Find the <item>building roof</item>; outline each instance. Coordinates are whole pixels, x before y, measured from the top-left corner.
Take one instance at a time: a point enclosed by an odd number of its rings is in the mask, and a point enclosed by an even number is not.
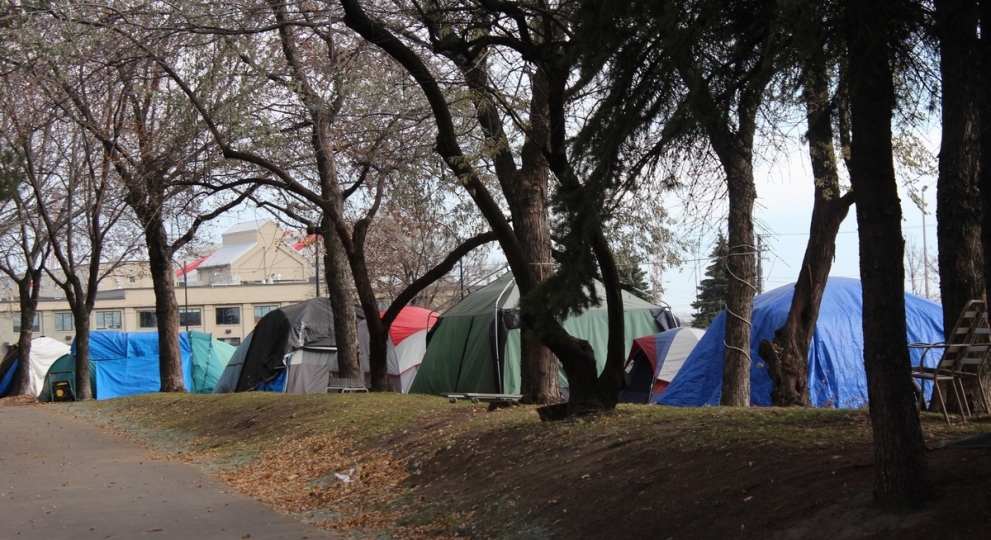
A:
[[[239,223],[233,225],[221,234],[225,235],[233,234],[257,230],[267,222],[271,220],[265,219],[257,220]]]
[[[207,268],[230,265],[249,252],[253,247],[257,245],[257,242],[241,242],[243,243],[225,244],[197,265],[198,267]]]
[[[181,268],[176,272],[176,276],[179,277],[194,271],[204,262],[212,256],[216,252],[214,251],[188,264]]]

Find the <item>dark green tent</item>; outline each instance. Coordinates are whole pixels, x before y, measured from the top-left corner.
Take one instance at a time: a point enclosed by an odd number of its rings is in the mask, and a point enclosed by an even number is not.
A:
[[[518,313],[519,293],[512,275],[507,273],[494,282],[471,294],[441,316],[430,339],[423,361],[410,389],[412,393],[494,393],[519,394],[521,387],[520,331],[518,327]],[[602,286],[596,282],[598,298],[603,299],[600,305],[563,321],[564,328],[574,336],[588,341],[594,350],[600,374],[605,364],[608,336],[607,314]],[[667,330],[657,319],[663,312],[662,308],[623,291],[625,334],[624,350],[628,351],[635,338]],[[562,373],[562,387],[568,387]]]
[[[50,367],[43,381],[41,391],[39,395],[39,401],[52,401],[51,389],[51,385],[59,381],[69,381],[74,394],[76,393],[75,387],[76,373],[76,360],[74,356],[70,354],[66,354],[57,359]]]

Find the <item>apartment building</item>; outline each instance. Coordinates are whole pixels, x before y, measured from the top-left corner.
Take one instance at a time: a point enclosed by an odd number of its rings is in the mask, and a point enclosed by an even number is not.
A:
[[[215,338],[238,345],[263,315],[281,306],[294,304],[315,296],[317,291],[312,252],[306,239],[287,233],[269,219],[236,224],[222,234],[222,242],[194,261],[176,263],[174,273],[181,328],[212,333]],[[146,261],[122,264],[101,283],[90,322],[92,330],[153,331],[157,328],[154,293]],[[45,286],[33,327],[35,336],[47,336],[70,343],[75,337],[74,322],[68,304],[55,288]],[[15,291],[0,284],[0,347],[4,352],[17,341],[20,330],[19,302]]]

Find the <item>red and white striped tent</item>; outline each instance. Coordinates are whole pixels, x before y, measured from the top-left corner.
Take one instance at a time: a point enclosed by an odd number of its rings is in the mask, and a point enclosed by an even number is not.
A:
[[[391,340],[394,346],[395,354],[389,356],[388,374],[394,391],[407,393],[421,363],[426,349],[426,335],[436,322],[440,314],[424,308],[407,306],[400,313],[390,326],[389,332]]]

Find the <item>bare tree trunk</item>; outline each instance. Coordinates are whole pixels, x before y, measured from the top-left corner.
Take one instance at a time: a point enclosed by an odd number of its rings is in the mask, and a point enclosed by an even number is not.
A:
[[[41,286],[40,282],[43,272],[43,267],[28,267],[22,278],[15,280],[18,286],[21,330],[18,337],[18,366],[13,387],[10,393],[12,395],[28,395],[29,391],[30,371],[30,355],[33,336],[33,324],[37,309]]]
[[[325,212],[322,225],[324,244],[326,252],[325,261],[325,278],[333,312],[339,372],[341,377],[363,379],[364,375],[360,360],[360,351],[358,343],[357,322],[353,297],[351,292],[353,283],[348,266],[348,258],[342,243]]]
[[[937,186],[936,218],[940,276],[940,290],[945,330],[952,328],[967,301],[982,297],[985,286],[981,261],[983,256],[980,239],[981,199],[974,196],[977,190],[980,158],[978,136],[979,132],[977,102],[979,71],[978,67],[977,2],[973,0],[936,0],[936,26],[940,47],[942,134],[939,156],[939,176]]]
[[[160,376],[161,380],[161,392],[186,392],[184,381],[179,344],[179,326],[178,305],[175,295],[171,257],[172,253],[168,241],[164,225],[155,213],[138,216],[143,222],[149,256],[150,270],[155,296],[155,307],[158,326]]]
[[[986,285],[991,284],[991,92],[986,91],[991,85],[991,0],[979,0],[980,39],[979,44],[979,88],[985,90],[978,93],[977,102],[978,111],[979,173],[979,191],[983,209],[989,209],[981,213],[981,240],[984,247],[982,251],[982,269],[985,288],[984,297],[987,297]],[[985,379],[982,374],[982,384]]]
[[[891,124],[895,102],[892,71],[889,62],[889,21],[898,19],[894,2],[847,0],[843,3],[850,67],[850,93],[852,137],[851,156],[851,182],[856,195],[864,305],[863,309],[864,353],[870,412],[875,446],[875,500],[884,507],[907,510],[920,508],[930,497],[927,457],[916,407],[916,396],[910,376],[911,365],[907,346],[904,295],[903,243],[901,231],[901,210],[893,164]]]
[[[374,289],[368,271],[364,248],[370,219],[366,218],[359,221],[354,227],[351,245],[352,250],[349,254],[349,261],[361,306],[365,314],[365,319],[369,335],[370,388],[375,391],[387,392],[392,390],[388,375],[387,352],[388,332],[379,313],[378,305]]]
[[[30,369],[30,355],[33,336],[33,323],[37,308],[37,303],[31,301],[30,296],[26,297],[23,294],[20,298],[20,318],[21,330],[18,336],[18,367],[15,375],[14,384],[11,390],[10,395],[27,395],[29,391]],[[19,282],[19,288],[26,288],[26,284],[21,287]]]
[[[772,404],[778,406],[807,406],[811,403],[808,388],[808,350],[818,316],[820,304],[835,252],[835,241],[840,225],[847,215],[853,201],[852,192],[841,197],[836,157],[833,147],[832,115],[830,103],[828,72],[820,58],[809,63],[804,92],[807,110],[809,148],[815,187],[815,196],[808,243],[793,295],[788,317],[784,325],[776,330],[773,341],[763,340],[759,349],[761,357],[768,363],[772,384]]]
[[[982,198],[973,196],[978,189],[980,164],[978,98],[979,78],[978,4],[976,0],[936,0],[936,30],[940,46],[942,137],[939,156],[939,176],[937,184],[936,215],[941,299],[945,332],[950,331],[967,301],[982,298],[985,290],[981,233]],[[946,404],[948,408],[959,407],[955,393],[949,392]],[[980,379],[987,389],[989,383],[985,372]],[[935,410],[940,405],[934,400],[931,405]],[[984,402],[976,399],[975,404]]]
[[[729,212],[727,267],[729,281],[726,303],[726,342],[720,405],[745,407],[750,405],[750,338],[756,273],[753,222],[753,207],[756,195],[748,148],[746,152],[732,157],[721,157],[726,172],[729,191]]]
[[[541,149],[546,146],[549,134],[547,88],[549,84],[546,73],[541,69],[531,76],[530,133],[521,153],[522,168],[516,173],[515,188],[507,193],[514,221],[516,235],[531,264],[536,284],[542,283],[554,273],[551,251],[550,227],[547,208],[548,194],[549,168]],[[525,327],[521,335],[521,349],[522,393],[524,402],[542,404],[553,403],[561,400],[557,359],[532,331]]]
[[[84,400],[93,399],[89,369],[90,365],[90,338],[91,330],[89,316],[90,312],[83,305],[78,305],[73,311],[73,315],[75,327],[75,357],[76,383],[75,394],[77,400]]]

